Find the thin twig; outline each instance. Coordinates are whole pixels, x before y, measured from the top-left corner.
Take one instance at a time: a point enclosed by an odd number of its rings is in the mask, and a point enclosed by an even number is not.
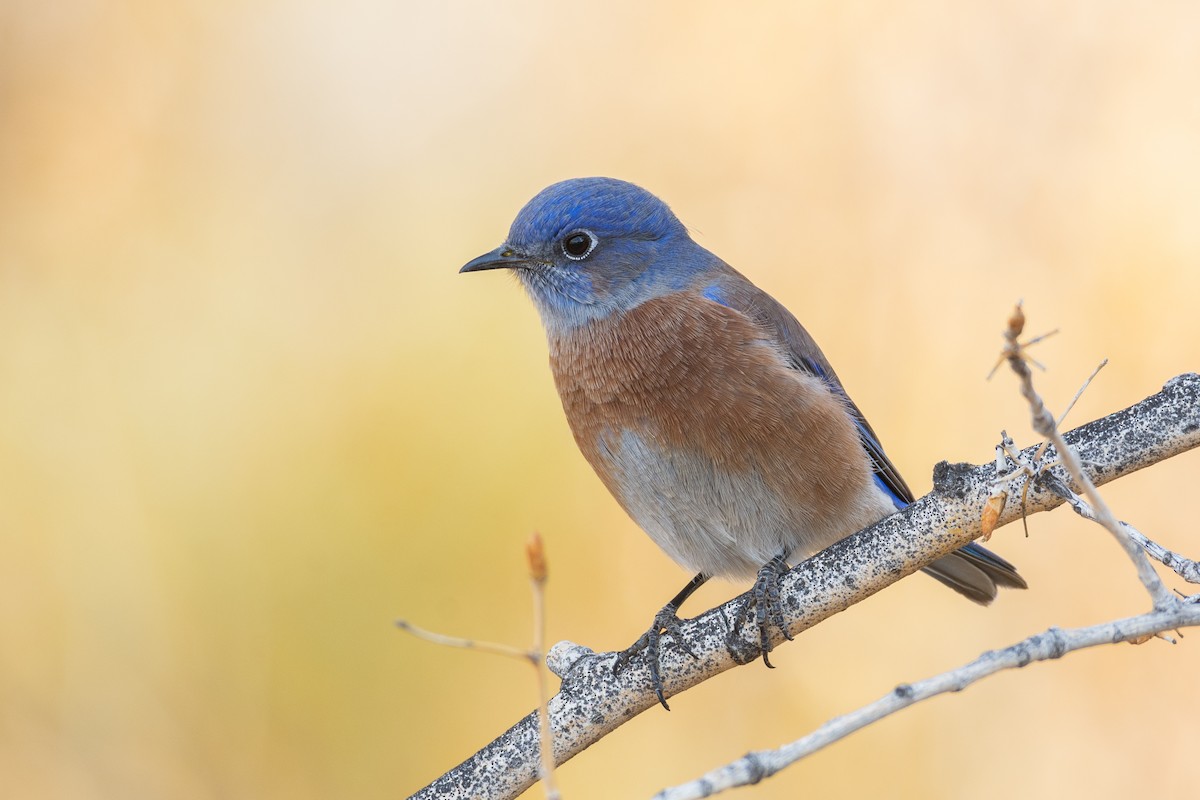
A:
[[[1094,380],[1098,374],[1108,363],[1108,359],[1104,358],[1100,363],[1093,371],[1080,387],[1077,391],[1060,416],[1056,419],[1056,426],[1060,428],[1065,419],[1069,414],[1083,394]]]
[[[1200,584],[1200,562],[1189,559],[1162,546],[1143,534],[1127,522],[1119,521],[1119,525],[1128,536],[1151,557],[1171,569],[1188,582]],[[1044,480],[1049,489],[1063,497],[1073,509],[1083,518],[1098,522],[1097,516],[1091,506],[1061,481],[1050,473]]]
[[[535,669],[538,696],[539,742],[541,777],[547,800],[559,800],[561,795],[557,787],[554,771],[555,761],[548,706],[550,697],[545,664],[545,586],[548,574],[541,537],[534,531],[526,547],[527,559],[529,564],[533,604],[533,665]]]
[[[1200,584],[1200,562],[1186,558],[1160,545],[1147,537],[1136,529],[1126,523],[1121,523],[1127,534],[1153,558],[1171,569],[1186,581],[1195,584]]]
[[[1020,344],[1023,349],[1027,349],[1058,333],[1058,328],[1037,336]],[[996,362],[987,375],[985,380],[990,380],[1006,360],[1003,353],[997,358]],[[1044,371],[1045,367],[1041,363],[1025,355],[1028,361]]]
[[[1104,358],[1079,388],[1055,423],[1057,428],[1061,428],[1062,424],[1082,395],[1100,372],[1108,363],[1108,359]],[[1039,463],[1042,457],[1051,442],[1047,438],[1035,453],[1033,461]],[[1040,469],[1047,469],[1054,464],[1043,464]]]
[[[531,651],[517,648],[504,644],[482,641],[450,636],[423,629],[403,619],[395,620],[396,627],[417,637],[439,645],[473,650],[526,660],[535,659],[535,654]]]
[[[985,505],[981,518],[982,540],[988,541],[1008,498],[1008,493],[1003,487],[1018,475],[1023,474],[1032,478],[1059,462],[1041,463],[1042,456],[1051,442],[1047,439],[1039,446],[1031,460],[1025,460],[1006,431],[1001,431],[1001,443],[996,446],[996,488]],[[1059,428],[1083,394],[1108,362],[1105,358],[1093,371],[1077,391],[1055,423]],[[1057,332],[1056,330],[1019,345],[1024,349]],[[1006,454],[1016,465],[1016,470],[1005,473],[1004,458]],[[1030,484],[1026,482],[1021,491],[1021,507],[1024,508]],[[1029,537],[1028,518],[1022,514],[1022,521],[1025,537]],[[998,363],[1003,363],[1005,358],[1002,354]]]
[[[1000,491],[999,487],[1009,483],[1018,476],[1023,475],[1031,479],[1038,475],[1040,468],[1035,464],[1041,456],[1042,448],[1038,449],[1031,458],[1027,458],[1021,451],[1017,450],[1014,441],[1005,430],[1001,430],[1001,441],[997,448],[1005,453],[1017,468],[1006,474],[1002,474],[1003,466],[1002,461],[998,456],[997,463],[997,472],[1001,474],[995,479],[994,484],[997,488],[993,495]],[[1027,503],[1031,480],[1027,480],[1022,483],[1020,504],[1022,525],[1025,538],[1029,538],[1030,534],[1028,522]],[[983,536],[985,542],[991,537]]]
[[[538,705],[539,774],[547,800],[561,800],[561,794],[556,785],[554,742],[549,713],[550,696],[546,671],[545,634],[545,586],[548,574],[542,539],[535,531],[526,546],[526,557],[531,581],[533,633],[531,650],[524,650],[503,644],[450,636],[423,629],[405,620],[396,620],[395,625],[400,629],[434,644],[484,652],[517,658],[530,663],[535,669]]]
[[[910,684],[902,684],[876,701],[848,714],[832,719],[811,733],[778,749],[752,752],[736,761],[709,772],[697,780],[661,791],[653,800],[699,800],[730,788],[754,784],[805,757],[879,720],[933,696],[961,690],[985,677],[1007,669],[1023,667],[1032,662],[1059,658],[1072,651],[1118,642],[1140,643],[1174,628],[1200,626],[1200,594],[1167,610],[1156,610],[1134,617],[1087,627],[1066,630],[1053,628],[998,651],[992,651],[959,668]]]
[[[1026,319],[1019,303],[1010,319],[1005,335],[1006,343],[1004,353],[1012,369],[1020,380],[1022,394],[1030,405],[1034,431],[1053,443],[1064,467],[1076,485],[1082,488],[1097,517],[1097,521],[1112,533],[1134,564],[1139,578],[1151,597],[1156,609],[1169,609],[1177,601],[1162,581],[1144,553],[1122,529],[1118,521],[1083,470],[1078,457],[1059,432],[1055,420],[1034,388],[1024,347],[1018,340]]]

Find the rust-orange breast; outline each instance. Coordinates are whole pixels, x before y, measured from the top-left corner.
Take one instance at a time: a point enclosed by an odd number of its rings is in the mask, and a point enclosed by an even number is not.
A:
[[[714,574],[745,573],[783,549],[806,556],[891,511],[876,501],[869,464],[843,404],[820,379],[791,369],[766,330],[738,312],[689,292],[663,296],[603,321],[591,323],[550,341],[551,365],[563,406],[578,446],[617,500],[668,553],[689,567]],[[690,536],[719,540],[706,556],[692,557],[673,540]],[[731,571],[707,562],[725,559],[734,551],[746,551],[744,562]],[[707,526],[713,530],[697,533],[688,529]],[[623,452],[636,442],[636,452]]]

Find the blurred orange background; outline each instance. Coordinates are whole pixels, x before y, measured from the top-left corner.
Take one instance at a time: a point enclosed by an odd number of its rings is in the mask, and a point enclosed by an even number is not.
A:
[[[1175,374],[1200,368],[1200,6],[1190,3],[813,2],[804,4],[227,2],[125,3],[7,1],[0,9],[0,767],[5,796],[25,798],[391,798],[411,793],[485,744],[533,706],[527,665],[423,644],[392,629],[395,616],[446,632],[524,644],[530,620],[522,547],[532,529],[544,534],[550,565],[549,636],[608,650],[626,646],[686,579],[623,514],[574,448],[553,389],[537,315],[514,283],[497,275],[457,276],[458,265],[501,242],[517,209],[546,183],[596,173],[633,180],[667,200],[699,240],[778,298],[815,334],[918,495],[938,460],[986,462],[1003,427],[1030,445],[1027,411],[1007,373],[985,382],[1013,301],[1024,298],[1032,332],[1062,329],[1037,352],[1049,368],[1038,384],[1057,411],[1103,356],[1112,360],[1070,417],[1077,424],[1140,400]],[[757,748],[778,745],[889,690],[1050,626],[1080,625],[1144,611],[1148,599],[1105,532],[1063,510],[1000,531],[993,546],[1020,566],[1032,588],[981,610],[917,576],[812,630],[777,654],[778,669],[739,668],[637,719],[560,770],[566,798],[644,797]],[[891,718],[743,794],[760,798],[1182,796],[1194,791],[1200,656],[1191,634],[1178,645],[1113,646],[1007,674]],[[1194,452],[1108,487],[1116,513],[1173,549],[1200,556],[1186,507],[1200,463]],[[745,588],[715,582],[689,605],[696,612]]]

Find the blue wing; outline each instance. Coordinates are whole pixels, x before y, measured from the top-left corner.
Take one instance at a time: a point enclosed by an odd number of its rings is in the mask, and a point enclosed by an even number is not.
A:
[[[783,346],[791,364],[797,370],[822,379],[833,393],[842,400],[858,431],[860,441],[872,464],[876,482],[892,499],[899,510],[913,501],[913,494],[883,450],[878,438],[862,413],[846,392],[833,369],[810,335],[783,306],[728,267],[730,273],[724,273],[702,291],[703,296],[742,313],[773,334]]]
[[[883,450],[878,438],[860,410],[851,399],[831,366],[810,335],[784,307],[731,268],[723,265],[717,277],[702,290],[703,297],[741,312],[774,336],[795,369],[822,379],[833,393],[842,400],[858,431],[861,443],[871,462],[876,484],[890,496],[898,510],[913,502],[913,494]],[[1026,589],[1026,584],[1013,565],[976,543],[971,543],[925,567],[925,571],[944,584],[976,602],[987,605],[995,597],[997,585]]]

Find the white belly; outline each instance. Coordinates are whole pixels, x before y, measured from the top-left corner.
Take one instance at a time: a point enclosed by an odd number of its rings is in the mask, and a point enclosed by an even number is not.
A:
[[[692,571],[728,578],[749,578],[771,558],[785,552],[793,564],[894,511],[892,504],[875,486],[849,513],[829,518],[806,512],[804,498],[782,498],[765,484],[759,470],[734,471],[719,469],[711,459],[684,452],[665,454],[637,435],[626,431],[609,447],[601,445],[600,456],[608,461],[624,505],[632,517],[671,558]]]

